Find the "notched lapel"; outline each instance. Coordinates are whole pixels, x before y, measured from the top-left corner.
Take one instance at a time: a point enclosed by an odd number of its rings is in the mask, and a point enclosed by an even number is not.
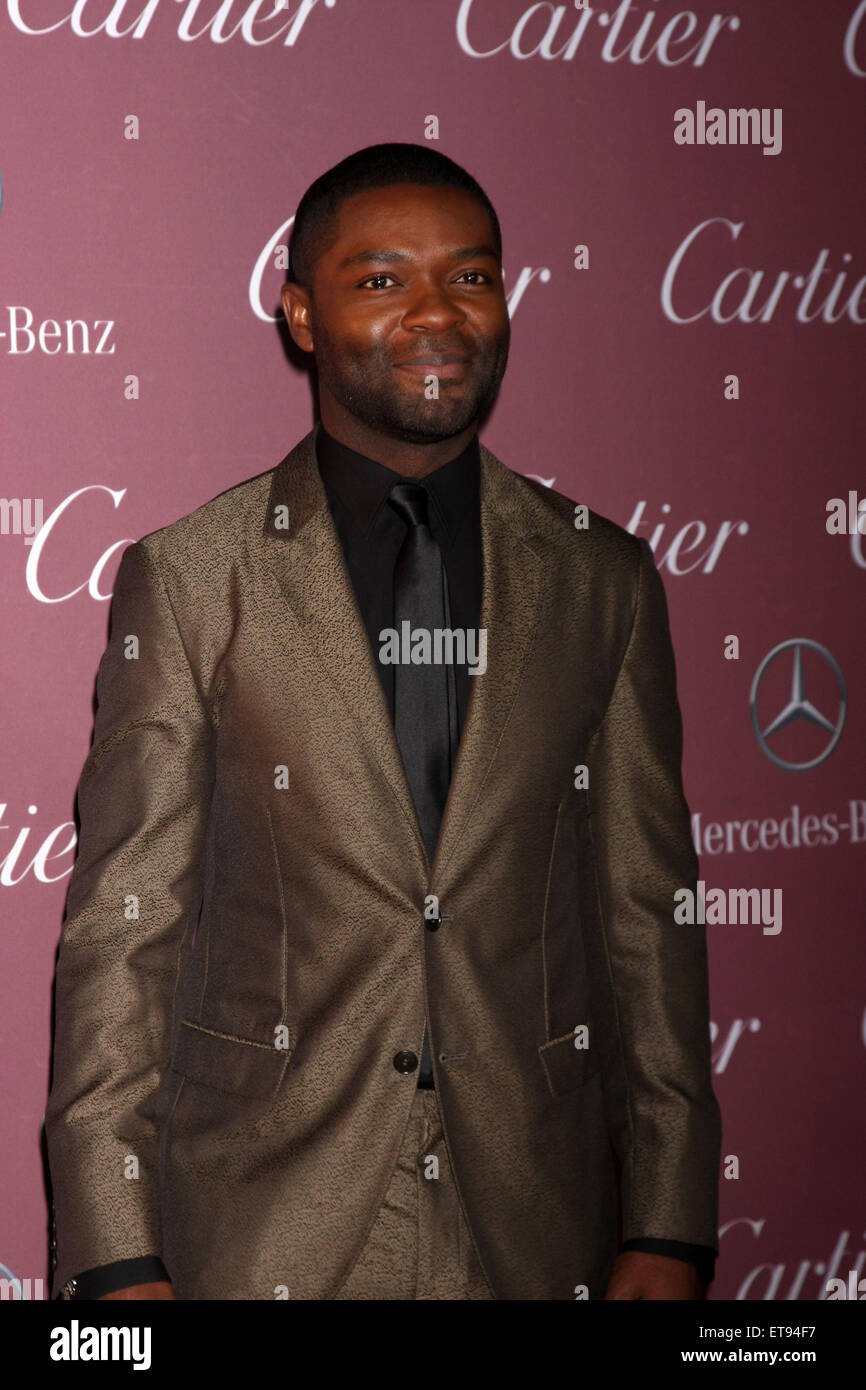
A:
[[[542,556],[531,541],[533,530],[523,486],[517,477],[482,444],[481,449],[481,524],[483,580],[479,627],[487,630],[487,670],[471,679],[473,685],[438,842],[431,878],[437,892],[445,893],[458,872],[461,858],[470,842],[472,814],[494,760],[519,687],[529,653],[543,587]]]
[[[275,469],[263,530],[265,557],[323,674],[323,699],[329,682],[341,693],[345,716],[357,725],[358,744],[370,746],[415,840],[423,865],[426,859],[417,818],[381,682],[375,668],[369,642],[318,469],[315,450],[316,426]]]

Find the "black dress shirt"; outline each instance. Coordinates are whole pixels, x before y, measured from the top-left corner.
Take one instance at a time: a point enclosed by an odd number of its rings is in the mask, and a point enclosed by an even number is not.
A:
[[[317,462],[330,508],[393,723],[394,717],[394,666],[378,661],[382,629],[394,627],[393,580],[395,563],[406,535],[406,525],[385,500],[397,482],[421,482],[429,496],[430,529],[442,552],[450,603],[450,627],[464,630],[477,629],[480,615],[482,584],[482,563],[480,529],[480,458],[477,434],[459,455],[420,480],[400,475],[385,466],[342,445],[320,426],[317,436]],[[466,664],[455,663],[458,733],[463,730],[471,687],[477,678],[469,675]]]
[[[378,662],[381,630],[393,627],[393,578],[395,562],[406,534],[404,524],[385,500],[396,482],[422,482],[429,494],[430,529],[441,549],[450,599],[450,627],[468,630],[478,628],[482,593],[482,560],[480,506],[480,452],[476,434],[458,456],[419,480],[402,475],[336,441],[320,424],[316,438],[317,461],[329,507],[392,718],[394,714],[394,667]],[[94,1298],[135,1283],[169,1279],[160,1259],[148,1256],[130,1261],[120,1261],[80,1275],[77,1297]],[[704,1283],[712,1281],[716,1254],[715,1249],[665,1239],[630,1239],[622,1247],[676,1258],[695,1265]],[[473,680],[466,665],[454,664],[459,736],[464,726]]]

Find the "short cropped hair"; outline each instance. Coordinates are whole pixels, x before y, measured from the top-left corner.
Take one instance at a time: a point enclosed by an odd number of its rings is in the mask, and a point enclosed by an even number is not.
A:
[[[305,192],[297,208],[289,245],[289,279],[311,292],[315,264],[336,234],[336,223],[340,207],[347,198],[362,191],[399,184],[418,184],[458,188],[476,198],[486,209],[492,225],[495,249],[501,258],[502,245],[500,225],[491,201],[475,178],[453,160],[430,146],[396,142],[372,145],[350,155],[316,179]]]

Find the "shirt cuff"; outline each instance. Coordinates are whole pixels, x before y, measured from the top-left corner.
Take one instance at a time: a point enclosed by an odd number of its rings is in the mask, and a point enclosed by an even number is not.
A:
[[[654,1238],[635,1238],[625,1242],[622,1247],[623,1251],[633,1250],[656,1254],[685,1261],[695,1266],[702,1281],[706,1286],[713,1281],[717,1251],[712,1247]]]
[[[99,1299],[104,1295],[139,1284],[162,1281],[170,1282],[169,1276],[160,1258],[155,1256],[143,1256],[114,1262],[85,1271],[68,1282],[60,1296],[74,1299],[91,1300]]]

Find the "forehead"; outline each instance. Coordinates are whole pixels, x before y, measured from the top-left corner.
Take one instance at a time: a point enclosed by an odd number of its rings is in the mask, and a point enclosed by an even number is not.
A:
[[[471,194],[457,187],[396,184],[352,194],[339,206],[335,229],[336,239],[330,250],[342,256],[355,243],[373,244],[370,239],[375,232],[378,242],[384,235],[389,245],[400,241],[404,248],[442,245],[464,241],[471,232],[479,239],[493,240],[490,218],[483,204]]]

